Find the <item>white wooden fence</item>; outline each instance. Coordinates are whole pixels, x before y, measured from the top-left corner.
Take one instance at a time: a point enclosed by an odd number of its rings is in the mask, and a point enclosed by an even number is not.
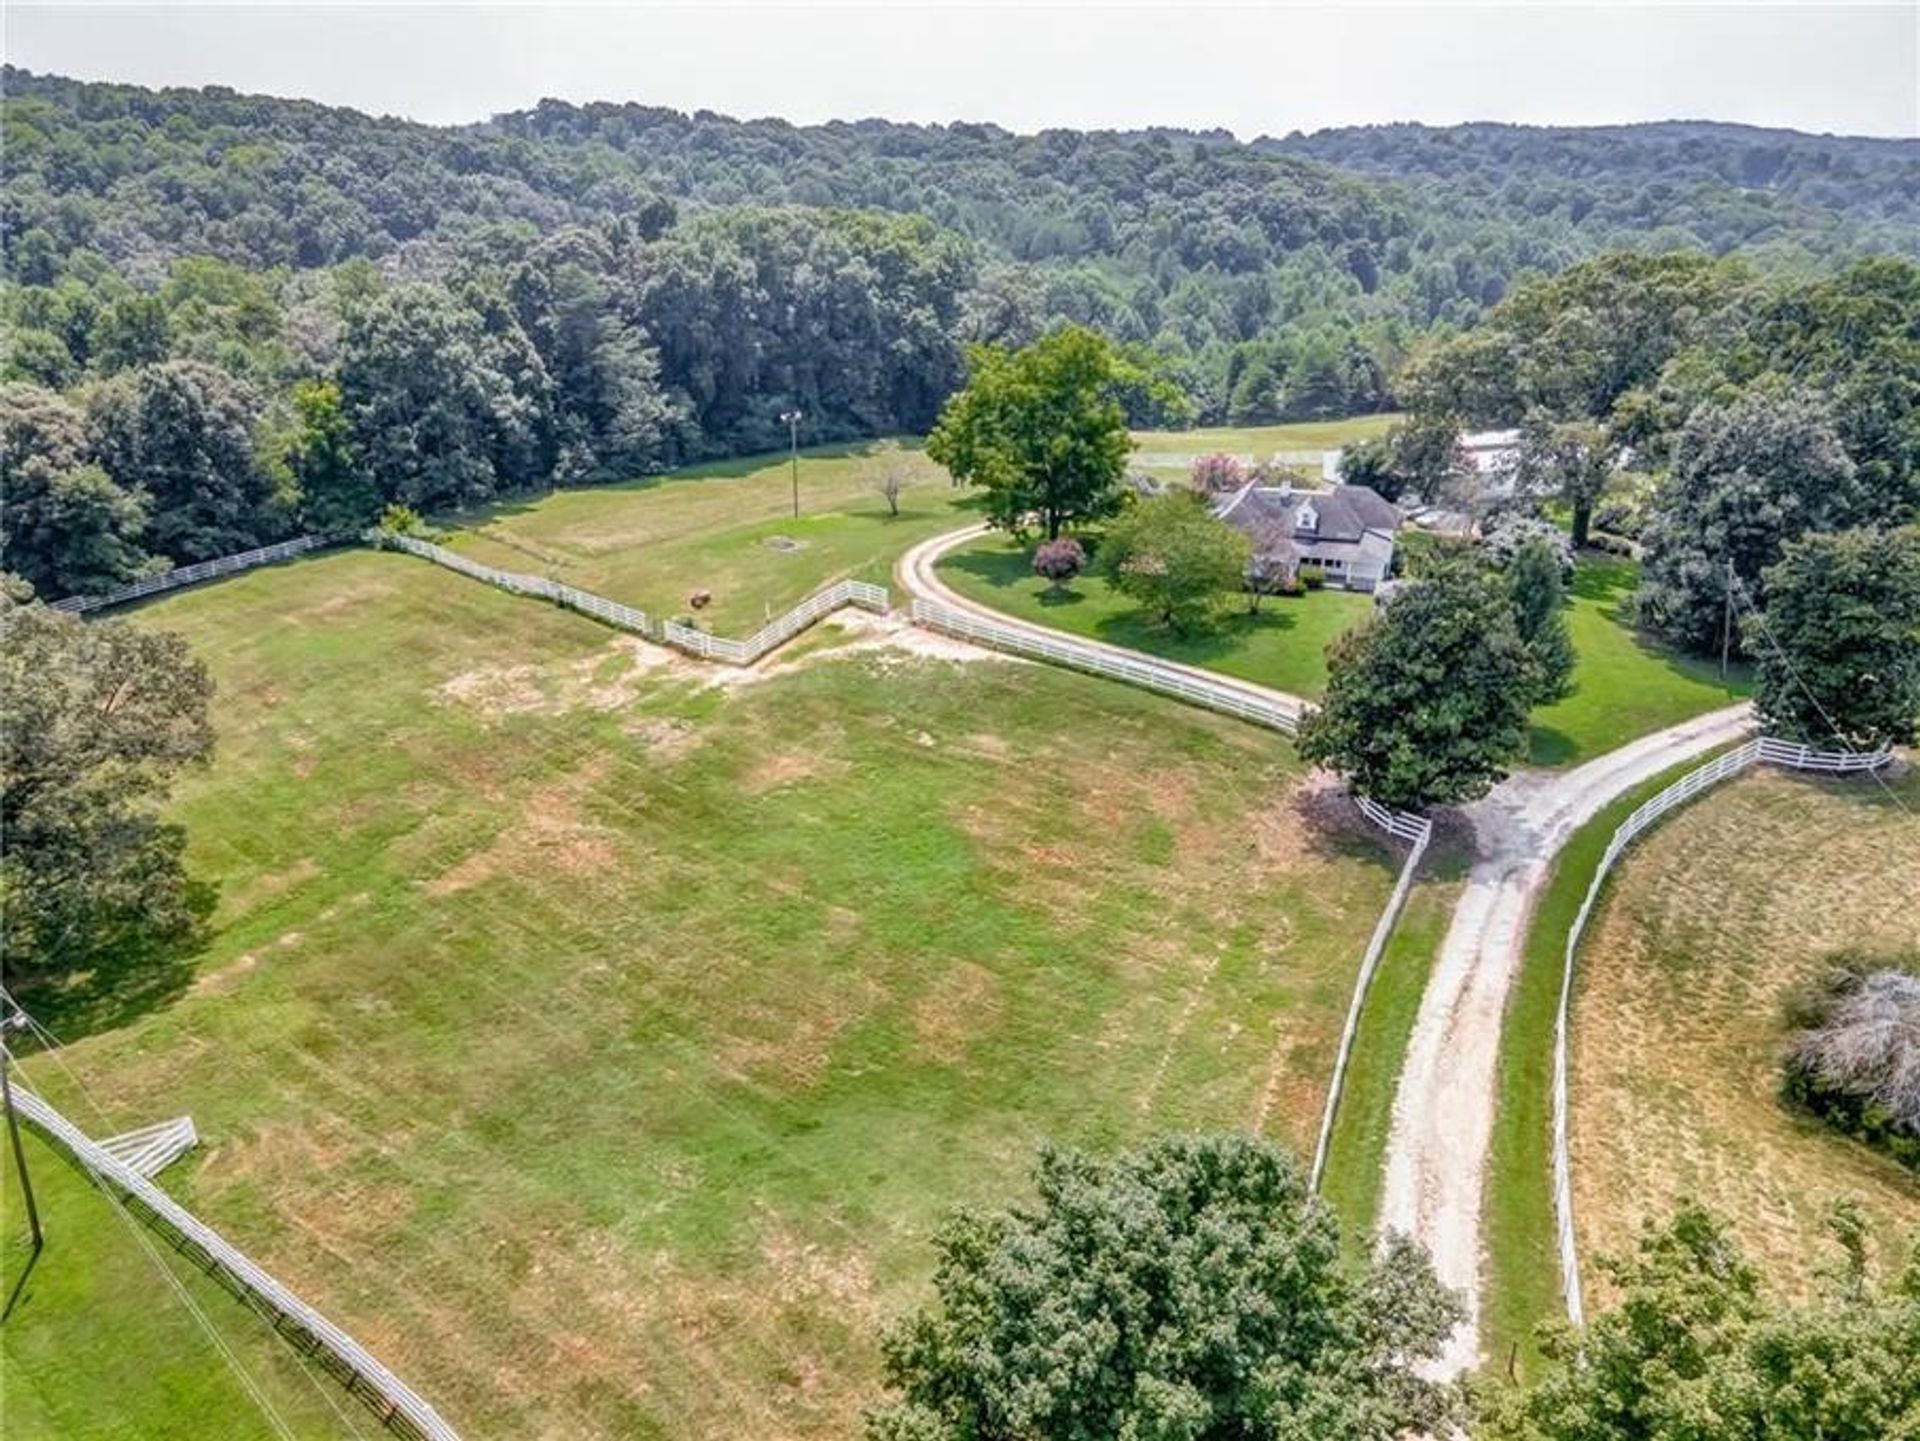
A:
[[[50,603],[50,609],[81,613],[118,605],[151,595],[290,558],[326,545],[327,539],[314,535],[306,535],[272,545],[175,569],[134,582],[98,596],[74,596]]]
[[[813,595],[744,640],[720,637],[669,621],[663,622],[661,640],[698,657],[748,666],[837,609],[851,605],[885,615],[890,609],[890,596],[884,587],[857,580],[843,580]]]
[[[840,607],[852,605],[884,614],[891,608],[888,592],[880,585],[845,579],[809,597],[744,640],[720,637],[674,621],[649,616],[646,612],[548,578],[498,569],[414,537],[371,533],[374,543],[404,551],[514,594],[541,598],[703,659],[744,666],[752,663]]]
[[[1411,845],[1387,904],[1376,923],[1364,954],[1339,1044],[1310,1173],[1310,1188],[1317,1192],[1323,1178],[1336,1117],[1364,1003],[1385,948],[1408,897],[1416,871],[1428,847],[1432,833],[1432,822],[1424,817],[1386,807],[1364,797],[1354,797],[1364,817],[1391,835]]]
[[[1555,1030],[1552,1090],[1553,1131],[1552,1144],[1553,1190],[1563,1294],[1569,1319],[1577,1326],[1584,1325],[1584,1306],[1579,1267],[1571,1186],[1569,1064],[1570,1018],[1577,951],[1609,873],[1626,846],[1666,814],[1711,787],[1762,763],[1831,775],[1859,774],[1878,768],[1889,760],[1889,750],[1866,753],[1821,751],[1804,744],[1761,737],[1745,743],[1700,766],[1641,805],[1617,827],[1599,863],[1567,938]]]
[[[431,1406],[357,1342],[166,1195],[143,1174],[90,1139],[49,1103],[18,1083],[12,1091],[18,1114],[51,1142],[68,1152],[90,1174],[148,1214],[178,1248],[206,1267],[258,1311],[293,1344],[307,1350],[392,1431],[418,1441],[458,1441],[458,1434]]]
[[[1303,711],[1301,703],[1266,695],[1223,679],[1209,679],[1177,666],[1137,654],[1124,655],[1061,635],[987,619],[937,602],[914,600],[910,612],[913,622],[923,627],[992,648],[1115,679],[1226,713],[1290,735],[1297,730]]]
[[[545,577],[529,575],[486,566],[446,548],[413,537],[370,532],[373,543],[400,550],[514,594],[545,599],[600,620],[614,627],[659,640],[661,625],[644,612]]]

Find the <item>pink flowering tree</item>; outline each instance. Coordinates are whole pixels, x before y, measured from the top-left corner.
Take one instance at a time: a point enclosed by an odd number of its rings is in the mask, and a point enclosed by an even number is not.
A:
[[[1235,456],[1223,452],[1198,457],[1192,464],[1189,479],[1195,489],[1208,494],[1232,493],[1246,484],[1249,478],[1249,472],[1245,464]]]

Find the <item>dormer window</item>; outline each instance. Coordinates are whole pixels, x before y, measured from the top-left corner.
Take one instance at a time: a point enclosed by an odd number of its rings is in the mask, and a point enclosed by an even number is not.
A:
[[[1295,530],[1300,531],[1317,531],[1317,513],[1313,505],[1309,502],[1305,502],[1298,509],[1295,520]]]

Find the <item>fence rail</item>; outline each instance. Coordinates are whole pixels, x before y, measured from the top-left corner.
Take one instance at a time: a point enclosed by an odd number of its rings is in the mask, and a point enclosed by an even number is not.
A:
[[[1552,1104],[1553,1191],[1563,1295],[1569,1319],[1576,1326],[1584,1325],[1584,1302],[1579,1269],[1571,1184],[1569,1064],[1570,1017],[1577,951],[1611,869],[1628,846],[1662,817],[1706,790],[1761,763],[1831,775],[1860,774],[1886,764],[1891,752],[1836,752],[1819,750],[1804,744],[1761,737],[1746,742],[1695,769],[1642,804],[1617,827],[1599,863],[1567,937],[1555,1029]]]
[[[646,612],[552,579],[489,567],[446,548],[408,535],[374,535],[374,543],[401,550],[516,595],[542,598],[699,658],[742,666],[751,664],[837,609],[849,604],[884,614],[891,608],[886,588],[858,580],[843,580],[816,593],[744,640],[716,636],[675,621],[650,616]]]
[[[1372,823],[1397,838],[1423,847],[1431,838],[1432,824],[1430,820],[1417,814],[1397,810],[1380,804],[1364,796],[1356,796],[1355,801],[1362,814]]]
[[[272,545],[175,569],[136,581],[99,596],[75,596],[52,602],[49,608],[74,613],[84,613],[125,603],[151,595],[294,557],[326,545],[327,539],[314,535],[306,535]]]
[[[1376,923],[1365,950],[1341,1036],[1310,1173],[1310,1189],[1319,1191],[1330,1149],[1333,1129],[1364,1004],[1386,946],[1408,897],[1418,867],[1428,847],[1432,833],[1432,822],[1424,817],[1386,807],[1364,797],[1354,797],[1364,817],[1391,835],[1411,845],[1388,901]]]
[[[662,640],[696,656],[738,665],[750,665],[834,611],[849,605],[884,614],[891,608],[887,589],[867,582],[843,580],[813,595],[744,640],[720,637],[669,621],[662,623]]]
[[[44,1099],[21,1085],[12,1092],[19,1114],[51,1142],[65,1150],[90,1174],[134,1203],[200,1263],[207,1265],[295,1345],[309,1348],[357,1399],[368,1405],[390,1430],[418,1441],[459,1441],[458,1434],[431,1406],[357,1342],[166,1195],[144,1175],[94,1142]]]
[[[1219,711],[1292,735],[1299,725],[1303,708],[1296,702],[1285,702],[1224,681],[1205,679],[1179,667],[1142,656],[1125,656],[1069,638],[983,618],[937,602],[915,600],[911,607],[911,620],[923,627],[992,648],[1115,679]]]

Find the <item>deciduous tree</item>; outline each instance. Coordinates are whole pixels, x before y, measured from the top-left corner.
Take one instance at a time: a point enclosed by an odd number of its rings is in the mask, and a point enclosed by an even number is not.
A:
[[[1210,623],[1222,599],[1240,588],[1248,567],[1251,546],[1244,535],[1212,514],[1204,501],[1190,493],[1176,492],[1138,502],[1109,526],[1096,554],[1103,574],[1117,590],[1139,603],[1151,617],[1181,635]]]
[[[117,376],[94,393],[87,413],[91,450],[118,486],[151,497],[152,519],[147,545],[178,565],[249,549],[284,532],[290,511],[256,449],[256,433],[263,416],[263,402],[255,388],[214,366],[197,361],[172,361]]]
[[[1329,684],[1324,702],[1302,725],[1299,746],[1302,757],[1344,774],[1358,793],[1387,805],[1412,810],[1473,799],[1487,791],[1525,752],[1533,687],[1533,661],[1519,633],[1511,600],[1499,577],[1466,559],[1443,562],[1393,596],[1369,623],[1344,635],[1329,649]]]
[[[927,442],[927,454],[962,482],[985,488],[990,523],[1017,532],[1036,516],[1048,540],[1057,537],[1065,524],[1103,519],[1119,508],[1130,439],[1118,390],[1133,372],[1106,339],[1083,327],[1069,325],[1015,352],[987,344],[969,349],[969,381],[947,404]]]
[[[1853,466],[1834,432],[1828,407],[1815,396],[1781,387],[1757,387],[1725,405],[1702,406],[1689,419],[1676,448],[1672,470],[1654,498],[1645,535],[1645,559],[1640,596],[1642,618],[1649,626],[1699,653],[1715,651],[1721,643],[1730,573],[1746,598],[1765,607],[1765,576],[1788,542],[1810,532],[1845,528],[1854,523],[1862,504]]]
[[[139,962],[190,938],[205,911],[183,872],[184,832],[154,813],[178,770],[206,760],[214,742],[206,711],[212,683],[181,637],[116,621],[89,621],[0,597],[0,702],[8,721],[0,731],[0,817],[8,841],[0,858],[0,887],[7,920],[0,948],[7,983]]]
[[[1374,1441],[1445,1429],[1452,1407],[1448,1389],[1421,1379],[1414,1367],[1435,1352],[1461,1313],[1457,1301],[1436,1282],[1422,1251],[1396,1237],[1368,1259],[1349,1259],[1331,1211],[1311,1196],[1302,1169],[1288,1154],[1251,1136],[1166,1137],[1109,1160],[1055,1148],[1043,1151],[1034,1175],[1034,1200],[1003,1211],[958,1213],[937,1234],[936,1303],[894,1329],[882,1343],[887,1375],[897,1397],[869,1417],[873,1441],[1089,1441],[1093,1438],[1179,1437],[1187,1441],[1273,1441],[1332,1436]]]
[[[1533,539],[1519,546],[1503,571],[1514,608],[1517,631],[1531,661],[1531,701],[1536,706],[1550,704],[1566,697],[1572,690],[1576,658],[1565,613],[1566,595],[1562,561],[1556,549],[1545,540]]]
[[[1842,1259],[1816,1300],[1788,1305],[1765,1294],[1760,1277],[1722,1223],[1697,1206],[1687,1205],[1665,1226],[1644,1235],[1634,1256],[1603,1263],[1617,1300],[1580,1335],[1557,1327],[1544,1340],[1550,1370],[1530,1386],[1483,1393],[1475,1436],[1486,1441],[1618,1441],[1622,1438],[1696,1438],[1700,1441],[1745,1441],[1749,1438],[1818,1438],[1822,1441],[1877,1441],[1911,1434],[1920,1417],[1920,1369],[1913,1365],[1920,1324],[1920,1247],[1915,1248],[1904,1273],[1883,1289],[1865,1266],[1865,1224],[1852,1207],[1837,1208],[1833,1226]]]
[[[1806,536],[1785,546],[1780,561],[1765,573],[1766,611],[1746,620],[1746,645],[1756,662],[1755,708],[1766,733],[1821,745],[1866,750],[1912,742],[1920,725],[1920,527],[1891,531],[1859,530]]]
[[[91,462],[81,414],[63,399],[34,385],[8,384],[0,389],[0,566],[22,577],[45,599],[102,592],[135,577],[148,561],[140,542],[148,524],[148,507],[143,493],[122,488]]]

